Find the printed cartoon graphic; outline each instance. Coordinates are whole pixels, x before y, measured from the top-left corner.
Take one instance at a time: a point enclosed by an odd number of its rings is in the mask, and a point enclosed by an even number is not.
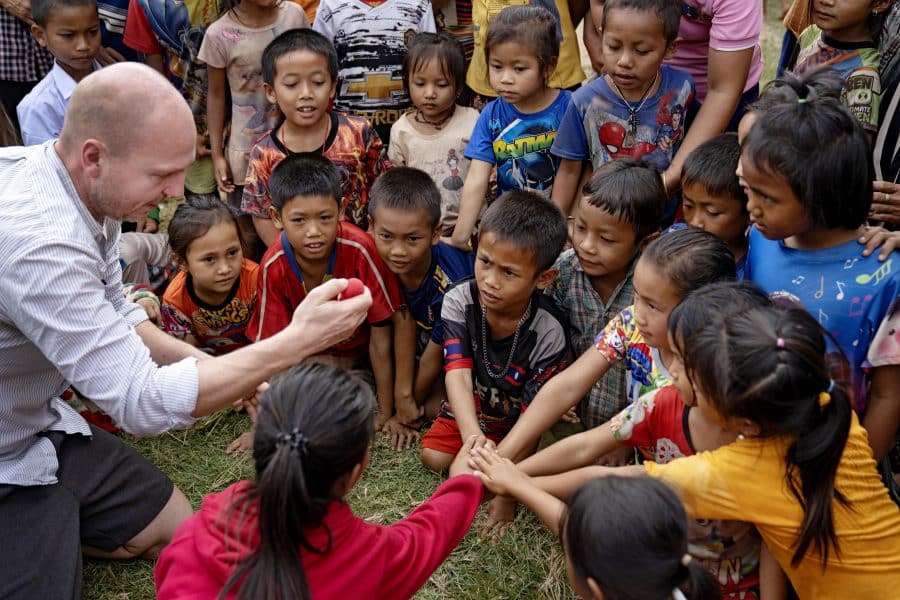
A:
[[[449,149],[446,163],[450,171],[450,175],[442,181],[442,187],[453,192],[459,190],[463,187],[464,182],[459,173],[459,159],[454,148]]]
[[[526,123],[518,119],[508,125],[493,142],[493,149],[498,165],[498,182],[503,190],[516,188],[548,193],[552,186],[554,175],[559,165],[559,158],[552,155],[549,151],[558,133],[549,126],[539,122]]]

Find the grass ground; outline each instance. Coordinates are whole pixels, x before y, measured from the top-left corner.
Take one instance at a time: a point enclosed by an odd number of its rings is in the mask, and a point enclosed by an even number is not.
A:
[[[495,544],[479,539],[478,534],[485,517],[479,516],[470,532],[452,555],[436,572],[415,598],[423,600],[454,599],[566,599],[575,597],[568,587],[559,543],[526,511],[521,511],[516,525]],[[248,454],[229,456],[224,453],[224,446],[249,427],[249,420],[243,415],[221,413],[188,431],[171,433],[154,439],[134,439],[124,435],[125,440],[166,472],[197,509],[204,494],[223,489],[235,481],[252,477],[252,462]],[[438,477],[425,471],[418,463],[417,450],[393,452],[382,436],[378,436],[372,454],[370,467],[348,499],[355,512],[373,522],[390,523],[402,517],[429,496],[440,482]],[[84,572],[84,598],[90,599],[146,600],[154,598],[152,575],[153,564],[149,561],[110,562],[86,560]],[[762,39],[767,66],[763,81],[772,79],[783,32],[777,18],[780,13],[779,0],[767,0],[769,9]]]

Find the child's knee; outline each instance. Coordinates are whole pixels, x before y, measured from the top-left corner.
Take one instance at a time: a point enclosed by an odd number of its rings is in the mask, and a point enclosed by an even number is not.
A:
[[[420,460],[425,467],[435,472],[440,473],[448,469],[454,457],[452,455],[429,448],[422,448],[420,451]]]

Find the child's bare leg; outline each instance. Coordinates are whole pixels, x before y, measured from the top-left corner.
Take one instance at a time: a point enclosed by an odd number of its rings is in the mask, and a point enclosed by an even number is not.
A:
[[[429,448],[422,448],[420,452],[420,460],[425,467],[437,473],[441,473],[447,470],[455,457],[454,455]]]

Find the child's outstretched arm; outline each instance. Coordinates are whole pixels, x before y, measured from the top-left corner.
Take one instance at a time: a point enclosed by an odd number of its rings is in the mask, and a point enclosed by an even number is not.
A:
[[[478,219],[488,189],[491,172],[494,166],[492,163],[472,158],[461,196],[458,217],[452,236],[448,241],[452,245],[465,251],[471,251],[470,240]]]
[[[467,440],[473,436],[484,438],[484,434],[479,424],[473,397],[474,388],[472,371],[470,369],[456,368],[447,372],[445,381],[448,403],[459,428],[462,439]]]
[[[643,466],[633,465],[620,467],[592,466],[581,468],[556,475],[537,477],[532,478],[534,485],[546,492],[558,498],[565,499],[585,483],[593,479],[610,475],[631,476],[637,476],[646,475],[646,471]]]
[[[540,390],[526,411],[521,415],[516,423],[498,447],[498,453],[515,461],[521,460],[528,450],[535,447],[541,435],[557,422],[566,411],[577,404],[587,393],[598,379],[608,371],[610,364],[606,357],[595,348],[591,346],[574,363],[548,381]]]
[[[423,411],[417,406],[414,394],[414,385],[416,366],[415,354],[416,338],[416,323],[406,306],[395,311],[392,317],[393,333],[393,342],[395,365],[394,404],[399,421],[404,424],[413,423],[421,417]]]
[[[426,402],[435,387],[437,381],[441,374],[443,365],[443,351],[441,345],[430,339],[419,360],[415,380],[414,390],[413,394],[419,404]]]
[[[494,451],[485,448],[472,450],[470,461],[476,470],[476,474],[488,490],[498,495],[512,497],[521,502],[537,515],[540,519],[554,534],[558,534],[558,528],[565,506],[563,502],[535,486],[530,478],[519,470],[510,460],[502,457]]]
[[[524,473],[530,476],[551,475],[595,464],[600,458],[617,448],[618,444],[613,435],[610,422],[606,422],[597,427],[565,438],[555,443],[517,464],[518,468]]]

